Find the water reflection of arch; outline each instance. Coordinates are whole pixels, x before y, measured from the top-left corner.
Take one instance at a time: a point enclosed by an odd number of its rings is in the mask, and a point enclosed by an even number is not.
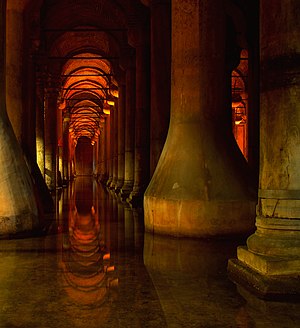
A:
[[[97,205],[94,198],[94,179],[81,177],[75,180],[69,203],[68,220],[68,228],[64,236],[63,249],[62,265],[65,290],[70,297],[77,303],[81,305],[95,306],[99,306],[106,301],[110,293],[110,287],[117,285],[118,281],[114,273],[114,267],[109,263],[111,262],[110,255],[104,242],[102,228],[99,222],[99,217]]]

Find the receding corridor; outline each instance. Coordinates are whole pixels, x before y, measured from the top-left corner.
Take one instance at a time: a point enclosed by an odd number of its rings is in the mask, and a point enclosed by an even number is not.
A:
[[[49,218],[48,233],[41,237],[0,241],[0,328],[20,327],[24,328],[97,327],[160,327],[274,327],[300,327],[300,304],[261,301],[242,290],[237,291],[235,286],[227,277],[226,268],[228,258],[235,256],[237,245],[242,241],[218,240],[220,241],[171,239],[152,235],[148,233],[144,235],[142,212],[120,203],[116,197],[90,178],[77,177],[76,181],[58,195],[56,218]]]
[[[187,327],[262,327],[281,328],[300,327],[300,13],[300,0],[0,0],[0,328]]]

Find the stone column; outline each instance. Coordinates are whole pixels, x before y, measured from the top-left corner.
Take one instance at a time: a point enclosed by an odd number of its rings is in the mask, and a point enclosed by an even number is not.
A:
[[[42,78],[40,75],[36,80],[36,110],[35,108],[36,114],[36,137],[37,163],[42,174],[44,178],[45,164],[45,159],[44,126],[44,98],[45,100],[44,93],[44,87],[42,82]]]
[[[101,181],[101,177],[103,174],[105,170],[104,164],[105,158],[105,150],[103,146],[104,146],[104,130],[105,118],[102,116],[101,115],[100,121],[100,123],[101,121],[99,130],[100,132],[98,139],[97,144],[98,151],[97,149],[98,154],[97,171],[97,178],[96,176],[97,181]]]
[[[224,0],[211,1],[207,0],[199,1],[189,0],[185,1],[176,0],[172,2],[172,50],[171,115],[169,131],[158,165],[144,196],[145,227],[148,231],[178,236],[200,237],[236,234],[249,232],[254,225],[253,218],[256,202],[251,198],[245,178],[247,174],[245,162],[236,146],[231,130],[230,118],[231,104],[227,97],[225,52],[226,46],[226,17]]]
[[[152,176],[156,167],[164,145],[168,131],[170,116],[170,102],[171,80],[171,7],[170,0],[150,0],[151,18],[151,107],[150,130],[150,176]]]
[[[113,123],[111,133],[111,135],[113,139],[113,177],[112,181],[110,185],[110,189],[115,189],[118,179],[118,132],[118,117],[119,113],[118,109],[118,105],[115,101],[115,105],[113,107],[113,111],[112,109],[113,114],[112,119],[113,117]]]
[[[63,179],[63,183],[64,185],[67,184],[70,179],[69,164],[69,125],[70,121],[69,112],[67,113],[65,113],[63,119],[63,173],[62,171]]]
[[[23,20],[24,8],[26,1],[22,2],[11,0],[7,2],[6,22],[7,20],[6,37],[6,87],[7,93],[6,97],[7,105],[7,112],[17,138],[20,144],[22,143],[22,125],[24,124],[23,119],[23,92],[22,83],[26,82],[23,76],[24,69],[23,64],[24,37],[23,32],[25,28]]]
[[[115,193],[119,193],[124,183],[125,167],[125,119],[124,121],[125,116],[124,112],[125,112],[126,89],[126,88],[124,84],[125,83],[120,83],[119,86],[118,110],[118,178],[117,183],[115,187]]]
[[[102,180],[102,182],[106,182],[109,180],[111,172],[111,149],[110,131],[111,129],[111,114],[109,114],[106,116],[105,129],[105,149],[106,167],[106,175],[105,180]]]
[[[143,24],[139,24],[129,32],[129,43],[136,49],[136,100],[135,123],[135,150],[134,173],[134,183],[133,190],[129,197],[129,201],[133,204],[141,201],[145,190],[149,182],[150,162],[150,154],[149,150],[150,146],[150,91],[150,59],[149,36],[149,27],[146,21]]]
[[[134,60],[129,58],[127,62],[126,69],[126,91],[125,126],[125,162],[124,183],[121,190],[121,196],[123,200],[126,200],[132,191],[134,182],[134,155],[135,133],[135,119],[136,97],[136,84],[135,82],[136,78],[135,65]],[[133,48],[132,50],[132,58],[134,58]]]
[[[6,111],[6,81],[5,76],[6,68],[5,55],[6,9],[6,1],[1,1],[0,4],[0,137],[0,228],[0,236],[6,236],[36,229],[39,225],[38,212],[31,179],[19,145]]]
[[[267,0],[262,0],[260,4],[260,57],[261,61],[260,122],[260,171],[258,200],[256,222],[257,231],[247,239],[247,247],[238,247],[237,254],[237,259],[230,260],[228,268],[232,279],[253,290],[263,297],[281,298],[285,295],[291,297],[300,294],[300,188],[300,106],[299,102],[300,88],[299,70],[300,66],[300,23],[298,15],[300,8],[300,4],[298,0],[272,1],[272,5]]]
[[[50,83],[45,92],[45,120],[44,124],[45,130],[45,178],[47,186],[51,190],[55,190],[56,186],[57,166],[56,168],[57,159],[56,161],[57,147],[57,103],[58,91],[56,87],[54,82],[50,79],[49,83]]]
[[[114,141],[115,143],[114,134],[114,126],[115,118],[114,120],[115,112],[114,107],[110,106],[109,125],[109,169],[109,177],[107,183],[107,187],[109,187],[110,189],[113,180],[114,166]]]

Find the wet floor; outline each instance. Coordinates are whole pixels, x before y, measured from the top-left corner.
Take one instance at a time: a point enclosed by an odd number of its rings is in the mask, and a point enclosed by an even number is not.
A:
[[[143,215],[141,210],[130,208],[89,178],[77,178],[74,184],[63,190],[58,197],[56,217],[53,221],[46,236],[13,240],[0,240],[0,328],[7,328],[53,328],[143,327],[223,327],[300,327],[300,304],[262,301],[236,286],[227,278],[226,266],[228,258],[235,257],[237,245],[245,244],[243,240],[222,241],[196,240],[177,240],[143,233]]]

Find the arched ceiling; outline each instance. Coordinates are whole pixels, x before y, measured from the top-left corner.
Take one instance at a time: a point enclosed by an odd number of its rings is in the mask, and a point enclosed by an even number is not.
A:
[[[81,137],[86,137],[90,138],[92,144],[96,141],[99,136],[101,127],[103,123],[105,114],[103,111],[104,104],[113,99],[112,90],[117,89],[117,85],[113,83],[112,74],[112,69],[110,64],[107,60],[95,55],[91,53],[81,53],[67,60],[62,69],[62,73],[60,99],[65,103],[64,116],[68,117],[70,121],[69,128],[69,132],[76,142]]]
[[[40,4],[40,16],[38,20],[41,28],[40,33],[41,42],[40,51],[44,59],[46,70],[56,77],[56,83],[59,93],[59,99],[63,107],[63,116],[69,119],[69,131],[75,142],[81,137],[88,137],[93,144],[98,138],[105,117],[109,112],[109,104],[116,102],[118,85],[118,81],[122,73],[120,63],[123,49],[128,47],[127,31],[135,19],[141,20],[145,8],[139,0],[122,0],[118,1],[108,0],[38,0]]]
[[[37,69],[40,78],[44,79],[44,86],[54,88],[58,91],[59,108],[63,109],[63,119],[68,118],[70,126],[70,133],[75,142],[81,137],[88,137],[93,144],[99,135],[105,115],[109,115],[110,104],[116,103],[118,95],[118,83],[124,73],[120,67],[124,53],[135,53],[126,51],[130,46],[128,42],[128,30],[135,28],[142,22],[149,20],[149,8],[145,7],[140,0],[26,0],[23,7],[31,40],[39,59]]]

